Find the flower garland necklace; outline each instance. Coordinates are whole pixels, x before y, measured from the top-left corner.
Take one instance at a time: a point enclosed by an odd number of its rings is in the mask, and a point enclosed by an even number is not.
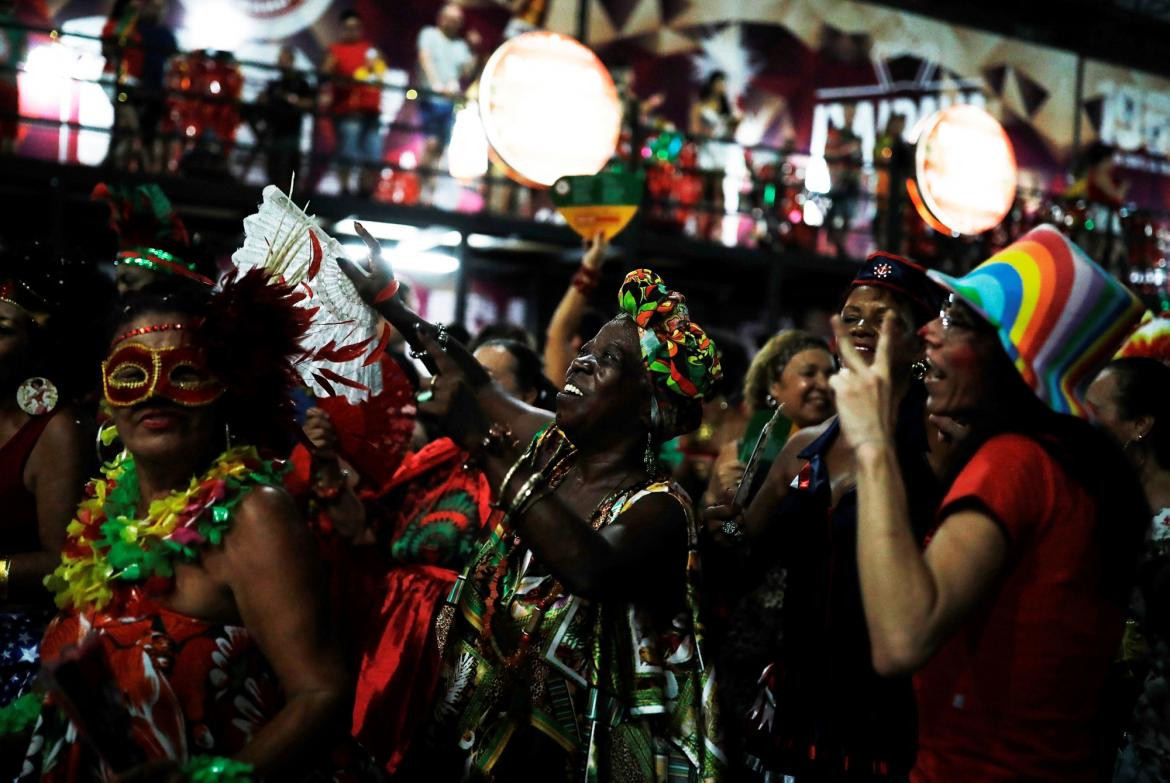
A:
[[[44,580],[60,609],[103,609],[114,599],[113,581],[148,582],[148,587],[163,588],[174,575],[174,562],[187,563],[197,560],[202,544],[219,545],[229,528],[232,511],[251,489],[262,484],[280,486],[283,468],[261,459],[254,446],[239,446],[222,453],[204,474],[192,478],[190,486],[151,502],[144,518],[136,518],[141,496],[134,458],[125,451],[102,469],[103,477],[90,480],[77,514],[67,528],[68,537],[59,567]]]

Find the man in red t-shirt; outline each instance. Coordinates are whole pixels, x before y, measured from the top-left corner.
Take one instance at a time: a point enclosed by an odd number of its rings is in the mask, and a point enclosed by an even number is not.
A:
[[[359,188],[362,195],[371,195],[376,184],[382,157],[382,142],[380,122],[381,76],[385,68],[381,54],[365,36],[361,17],[356,11],[348,10],[341,14],[342,29],[341,40],[331,46],[322,70],[335,78],[331,83],[331,103],[334,127],[338,140],[337,157],[341,160],[340,173],[343,192],[350,193],[353,168],[360,168]]]
[[[940,317],[923,328],[928,413],[957,437],[948,470],[956,476],[937,514],[938,526],[922,552],[908,523],[907,498],[892,440],[887,324],[872,366],[865,366],[838,323],[844,369],[832,380],[843,433],[855,450],[859,502],[858,567],[874,667],[883,674],[916,672],[919,742],[912,783],[1059,781],[1077,783],[1097,782],[1115,750],[1100,723],[1105,677],[1119,641],[1137,553],[1148,518],[1141,489],[1117,448],[1082,419],[1084,389],[1141,315],[1141,302],[1052,227],[1045,225],[959,279],[929,272],[952,295]]]

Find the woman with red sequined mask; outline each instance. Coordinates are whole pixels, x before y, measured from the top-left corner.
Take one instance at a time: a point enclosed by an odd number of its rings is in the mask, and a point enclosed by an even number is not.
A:
[[[288,286],[268,283],[262,272],[226,281],[211,297],[193,289],[133,297],[119,317],[102,370],[104,397],[124,450],[87,489],[56,572],[47,580],[62,611],[47,630],[41,651],[47,664],[69,671],[75,647],[85,641],[77,668],[88,673],[103,672],[121,695],[111,699],[74,687],[64,674],[43,709],[30,757],[42,780],[106,780],[120,773],[206,775],[216,770],[229,781],[249,773],[293,781],[314,767],[347,698],[347,679],[337,646],[327,633],[314,547],[294,502],[281,487],[282,468],[266,457],[286,449],[293,413],[288,394],[305,325]],[[75,731],[90,742],[68,752]]]

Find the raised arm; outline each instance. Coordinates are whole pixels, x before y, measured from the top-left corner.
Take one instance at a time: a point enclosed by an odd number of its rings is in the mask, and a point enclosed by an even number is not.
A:
[[[421,355],[424,363],[433,374],[441,372],[435,360],[440,355],[449,360],[444,369],[454,384],[446,384],[444,394],[473,394],[478,401],[483,420],[456,423],[462,431],[451,433],[458,438],[471,428],[482,435],[493,422],[507,427],[524,443],[532,437],[553,418],[546,412],[524,404],[508,395],[494,383],[466,348],[415,313],[396,295],[398,284],[389,266],[381,260],[379,243],[358,223],[356,229],[370,249],[369,272],[343,257],[335,260],[352,281],[363,300],[378,312],[398,330],[413,350]]]
[[[545,374],[558,388],[564,383],[567,370],[576,355],[572,342],[579,329],[582,316],[587,305],[589,293],[595,286],[603,264],[608,243],[603,233],[598,232],[589,245],[582,260],[581,268],[576,274],[554,312],[547,329],[544,354]]]
[[[792,479],[798,474],[805,461],[797,456],[822,433],[827,424],[799,431],[788,440],[771,466],[763,482],[744,510],[725,504],[708,507],[703,514],[703,520],[708,532],[725,543],[733,543],[722,531],[724,523],[730,521],[739,521],[747,541],[753,549],[765,549],[772,545],[778,532],[776,524],[778,520],[777,510],[788,493]]]
[[[894,445],[894,408],[888,353],[892,321],[884,322],[873,365],[867,367],[854,350],[847,333],[834,318],[844,368],[829,381],[835,392],[843,434],[856,453],[858,492],[858,569],[874,667],[882,675],[906,674],[920,668],[992,590],[1007,561],[1007,542],[997,523],[984,511],[974,508],[961,509],[944,520],[924,553],[919,547],[911,527],[906,492]]]

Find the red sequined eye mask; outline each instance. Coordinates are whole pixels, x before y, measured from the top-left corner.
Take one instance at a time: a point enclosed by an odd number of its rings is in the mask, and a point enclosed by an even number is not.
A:
[[[110,405],[116,407],[131,407],[154,397],[160,397],[188,407],[206,406],[216,401],[226,390],[208,369],[205,352],[197,347],[186,345],[153,348],[140,342],[127,342],[116,347],[102,365],[105,398]]]

